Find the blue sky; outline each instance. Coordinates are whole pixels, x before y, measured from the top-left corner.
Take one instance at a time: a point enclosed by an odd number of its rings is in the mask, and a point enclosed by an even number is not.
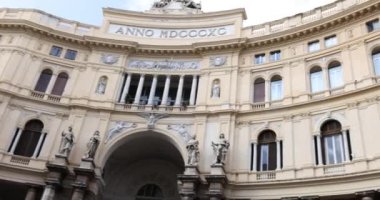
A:
[[[154,0],[0,0],[0,7],[25,8],[36,8],[60,17],[94,25],[100,25],[102,21],[102,7],[111,7],[139,11],[143,11],[149,9]],[[223,10],[242,7],[246,8],[248,16],[248,20],[245,23],[246,26],[262,23],[293,15],[305,11],[310,10],[316,7],[333,2],[335,0],[202,0],[202,4],[204,12]],[[194,1],[199,2],[199,0]]]

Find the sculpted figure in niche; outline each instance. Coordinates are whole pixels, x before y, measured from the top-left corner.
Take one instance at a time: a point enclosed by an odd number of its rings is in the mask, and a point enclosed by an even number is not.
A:
[[[188,152],[188,157],[187,164],[191,166],[195,166],[198,165],[199,159],[199,149],[198,147],[199,143],[196,139],[196,136],[193,136],[188,142],[186,148]]]
[[[100,140],[99,131],[95,131],[94,135],[91,137],[87,145],[87,150],[83,158],[86,159],[93,159],[95,155],[100,142]]]
[[[226,157],[228,150],[230,144],[229,143],[225,138],[225,137],[223,133],[221,133],[219,137],[219,141],[215,142],[217,143],[212,142],[212,146],[215,154],[215,157],[214,164],[221,164],[223,165],[225,163]]]
[[[74,143],[74,135],[72,131],[72,127],[70,125],[67,132],[65,131],[62,132],[61,137],[62,135],[61,142],[59,150],[59,154],[63,156],[68,157],[70,153]]]
[[[97,94],[105,94],[105,92],[107,84],[107,77],[103,76],[104,77],[101,77],[98,83],[98,85],[96,91]]]
[[[211,98],[220,98],[220,81],[218,80],[214,80],[213,83],[211,95]]]

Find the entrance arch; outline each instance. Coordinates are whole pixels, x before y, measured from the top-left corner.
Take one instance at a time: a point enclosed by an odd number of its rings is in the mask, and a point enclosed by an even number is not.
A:
[[[184,171],[184,161],[181,153],[177,146],[174,142],[172,138],[162,133],[156,132],[150,130],[146,130],[141,132],[131,134],[126,136],[113,144],[117,147],[112,151],[105,162],[103,170],[103,179],[105,183],[103,196],[105,200],[137,200],[135,199],[175,200],[180,199],[177,186],[177,174],[182,174]]]

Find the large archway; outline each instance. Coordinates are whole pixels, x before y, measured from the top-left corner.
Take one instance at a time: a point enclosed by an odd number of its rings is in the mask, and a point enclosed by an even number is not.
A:
[[[129,200],[150,199],[159,200],[163,199],[168,200],[175,200],[180,199],[177,186],[177,174],[183,173],[184,169],[184,163],[182,155],[167,136],[163,134],[151,131],[146,131],[127,136],[121,145],[116,148],[109,157],[104,167],[103,174],[105,185],[103,196],[105,200]]]

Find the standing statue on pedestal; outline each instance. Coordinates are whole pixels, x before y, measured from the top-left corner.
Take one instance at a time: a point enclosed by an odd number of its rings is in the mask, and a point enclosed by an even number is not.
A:
[[[93,159],[95,155],[100,142],[100,140],[99,131],[95,131],[94,135],[90,138],[90,140],[87,145],[87,150],[83,158],[86,159]]]
[[[198,148],[199,143],[196,139],[196,136],[193,136],[187,143],[186,148],[188,152],[188,156],[187,165],[193,166],[197,166],[199,161],[199,146]]]
[[[74,143],[74,135],[72,131],[72,127],[70,125],[67,132],[63,131],[61,135],[62,136],[60,145],[59,150],[59,154],[63,156],[68,157],[70,153]]]
[[[214,150],[215,155],[215,159],[213,164],[219,164],[223,165],[226,159],[226,157],[230,143],[226,140],[224,135],[222,132],[219,137],[219,141],[215,143],[213,142],[212,141],[212,146]]]

